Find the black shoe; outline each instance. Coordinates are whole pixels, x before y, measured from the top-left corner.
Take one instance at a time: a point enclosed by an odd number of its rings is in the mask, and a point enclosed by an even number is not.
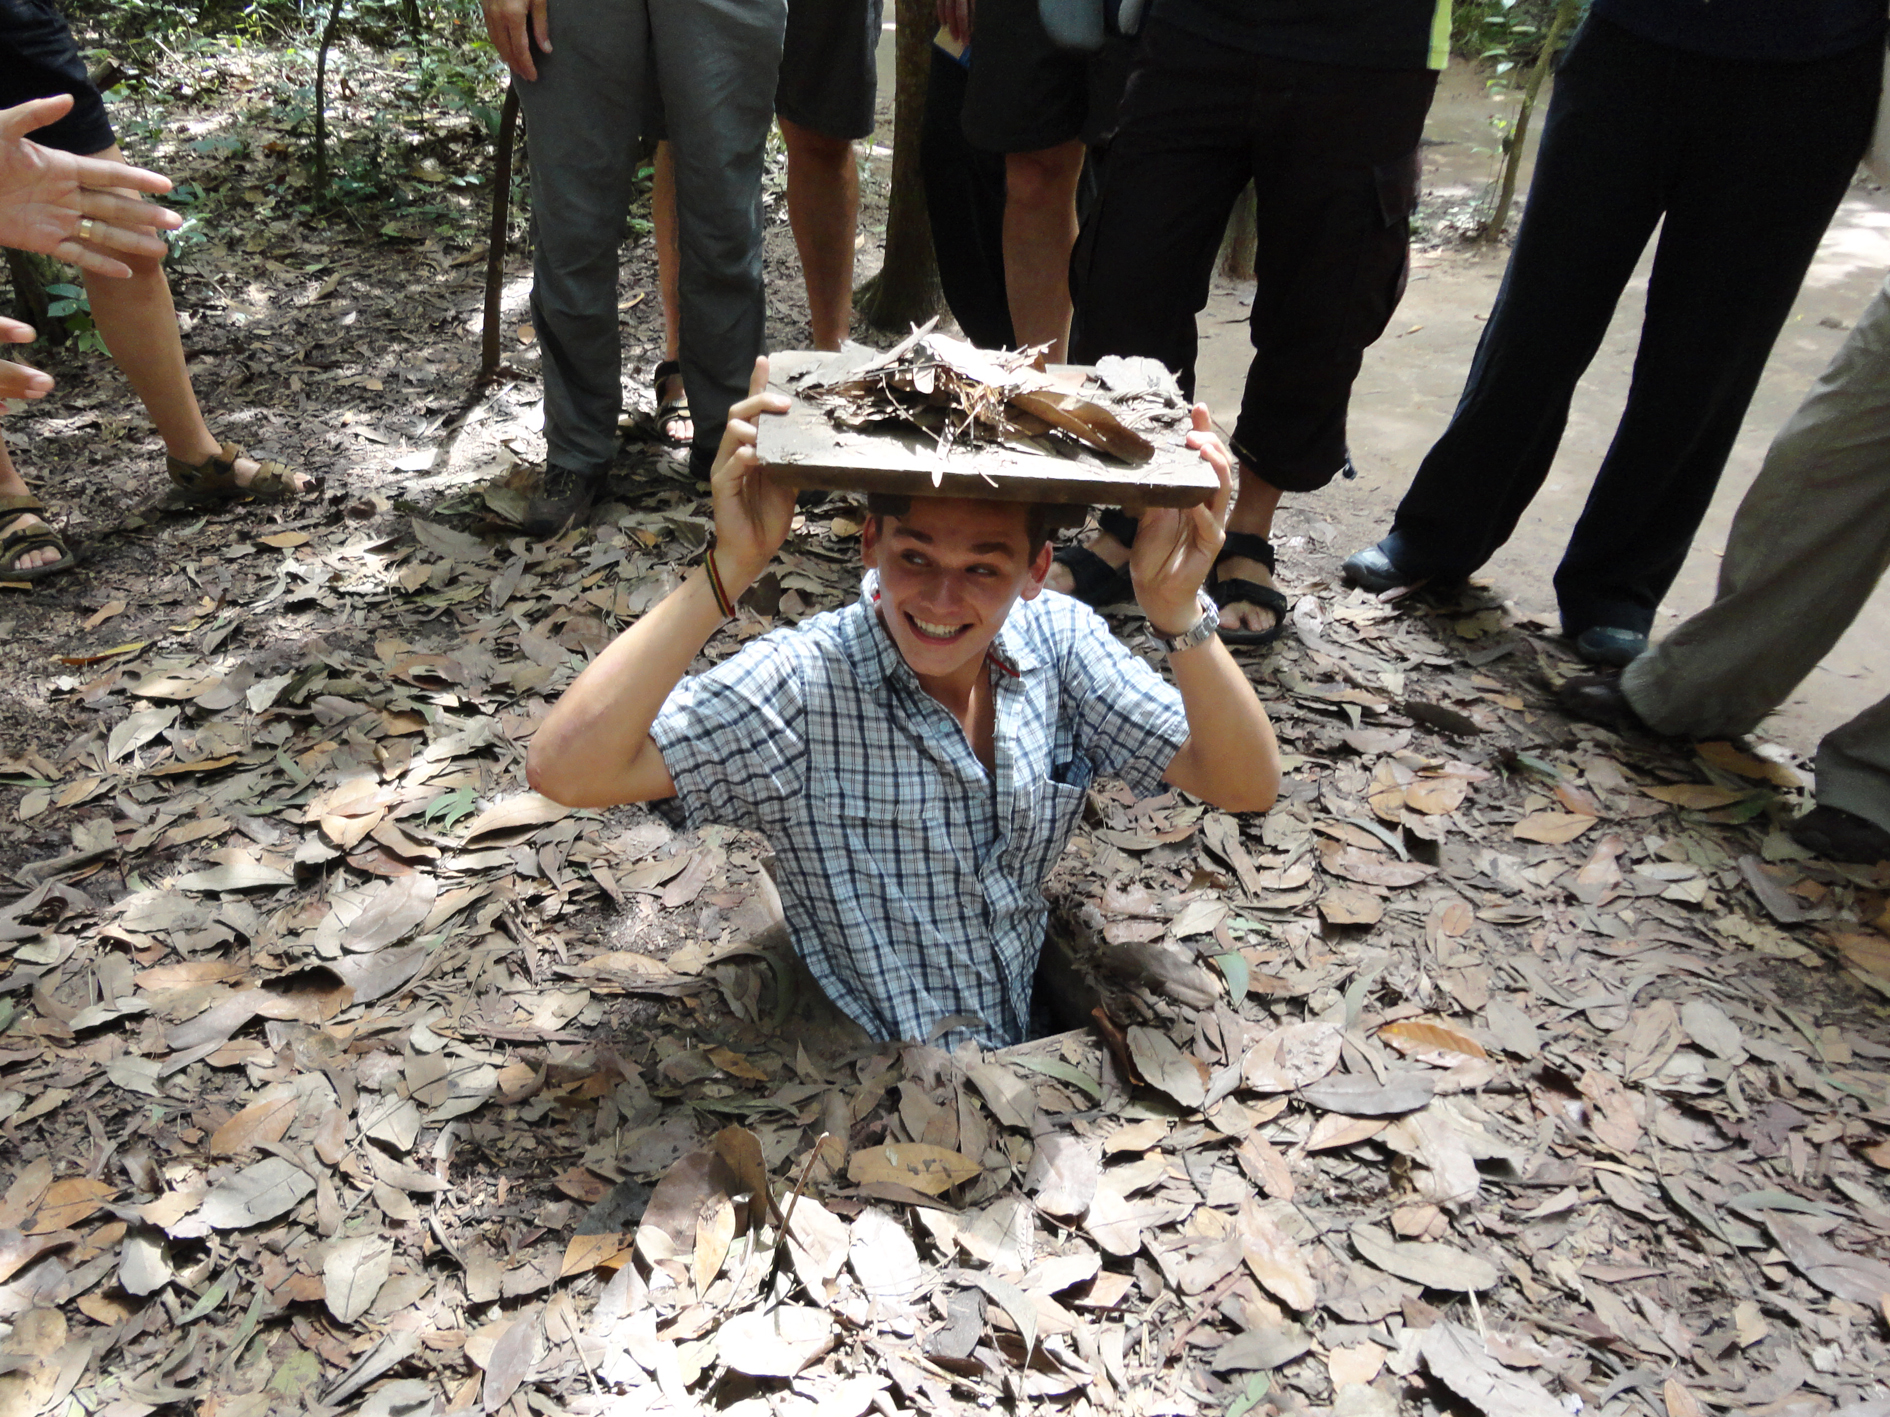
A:
[[[1644,732],[1652,732],[1627,699],[1618,676],[1595,676],[1572,677],[1556,691],[1557,704],[1570,716],[1617,730],[1635,729]]]
[[[1573,645],[1579,657],[1588,663],[1623,668],[1648,650],[1646,634],[1621,627],[1592,626],[1573,637]]]
[[[541,539],[557,535],[574,522],[587,515],[607,479],[607,469],[600,468],[589,472],[580,472],[551,464],[542,475],[538,488],[528,500],[525,516],[519,526],[527,535]]]
[[[1407,572],[1398,566],[1385,551],[1383,541],[1353,554],[1342,565],[1342,575],[1347,582],[1375,595],[1415,585],[1425,578]]]
[[[1819,805],[1788,826],[1789,835],[1802,846],[1827,859],[1854,864],[1871,865],[1890,859],[1890,832],[1867,819],[1839,808]]]

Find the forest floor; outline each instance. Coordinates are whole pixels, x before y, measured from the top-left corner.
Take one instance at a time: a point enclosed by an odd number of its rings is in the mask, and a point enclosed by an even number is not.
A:
[[[1568,722],[1551,692],[1576,667],[1549,629],[1484,587],[1451,604],[1385,604],[1337,587],[1335,547],[1293,544],[1294,630],[1273,654],[1243,654],[1287,754],[1280,805],[1250,818],[1102,786],[1048,889],[1063,932],[1103,978],[1108,1030],[1072,1030],[996,1054],[863,1044],[811,994],[786,952],[759,839],[715,828],[682,834],[646,808],[571,813],[526,792],[520,762],[537,722],[586,660],[699,557],[708,528],[703,489],[659,446],[633,439],[592,523],[548,543],[516,535],[511,467],[542,449],[522,250],[509,253],[505,350],[519,377],[475,389],[483,267],[474,190],[438,180],[477,145],[414,146],[414,214],[354,230],[297,215],[299,151],[267,102],[270,57],[254,49],[192,56],[193,82],[129,112],[128,148],[200,188],[207,215],[172,267],[197,391],[219,433],[323,478],[302,501],[181,515],[160,505],[162,450],[116,371],[95,355],[49,357],[59,390],[5,424],[20,465],[84,543],[80,568],[27,589],[0,587],[0,1413],[632,1413],[710,1409],[830,1417],[1046,1406],[1060,1411],[1357,1417],[1480,1410],[1493,1417],[1890,1415],[1890,873],[1807,860],[1780,828],[1806,802],[1807,764],[1776,744],[1674,745]],[[775,571],[705,658],[856,593],[859,520],[837,501],[805,509]],[[638,390],[661,350],[647,241],[624,259],[625,384]],[[791,241],[771,194],[769,343],[806,341]],[[400,71],[354,56],[343,106],[358,133]]]

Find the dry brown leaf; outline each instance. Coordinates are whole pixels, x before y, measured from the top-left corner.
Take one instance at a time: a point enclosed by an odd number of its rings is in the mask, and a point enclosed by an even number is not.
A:
[[[74,1243],[78,1240],[77,1232],[69,1230],[53,1230],[28,1236],[17,1230],[0,1230],[0,1283],[4,1283],[23,1267],[49,1250]]]
[[[1284,1157],[1271,1143],[1256,1133],[1251,1133],[1240,1141],[1236,1149],[1236,1159],[1247,1176],[1273,1199],[1291,1201],[1295,1190],[1290,1170]]]
[[[912,1299],[926,1279],[910,1234],[889,1213],[870,1207],[861,1212],[852,1223],[846,1258],[863,1290],[878,1302],[901,1307]]]
[[[1476,1333],[1454,1323],[1442,1320],[1422,1332],[1418,1346],[1426,1366],[1440,1383],[1491,1417],[1566,1417],[1566,1411],[1536,1380],[1510,1370],[1494,1358]]]
[[[533,792],[526,792],[504,800],[486,809],[467,828],[463,840],[468,845],[479,838],[505,832],[546,825],[563,820],[572,810]]]
[[[1066,1219],[1078,1218],[1086,1211],[1095,1193],[1100,1173],[1099,1154],[1094,1143],[1083,1138],[1057,1132],[1049,1132],[1037,1138],[1031,1162],[1024,1178],[1024,1189],[1036,1197],[1038,1207],[1047,1214]]]
[[[1342,1050],[1342,1030],[1334,1023],[1287,1024],[1257,1040],[1242,1062],[1242,1081],[1248,1089],[1260,1092],[1287,1092],[1324,1076],[1337,1066]]]
[[[1667,1417],[1708,1417],[1700,1402],[1677,1378],[1670,1376],[1664,1380],[1663,1395]]]
[[[1501,1274],[1495,1265],[1480,1256],[1445,1243],[1398,1241],[1383,1231],[1368,1225],[1355,1225],[1350,1232],[1353,1244],[1367,1261],[1386,1272],[1426,1287],[1461,1292],[1487,1290],[1497,1283]]]
[[[1147,1082],[1165,1092],[1184,1108],[1197,1109],[1204,1103],[1210,1076],[1207,1066],[1191,1053],[1184,1054],[1163,1030],[1137,1025],[1126,1030],[1129,1048],[1136,1066]]]
[[[1257,1282],[1293,1309],[1302,1312],[1312,1311],[1318,1301],[1318,1288],[1307,1262],[1298,1245],[1284,1232],[1273,1218],[1247,1198],[1243,1198],[1235,1224],[1241,1255]]]
[[[1331,874],[1365,884],[1396,888],[1408,887],[1426,879],[1434,873],[1435,868],[1417,862],[1396,860],[1355,846],[1344,846],[1334,841],[1323,841],[1320,847],[1321,865]]]
[[[1380,1029],[1377,1036],[1406,1054],[1429,1061],[1438,1056],[1449,1059],[1459,1056],[1486,1058],[1488,1053],[1475,1039],[1459,1030],[1441,1022],[1418,1019],[1396,1021]],[[1445,1061],[1441,1066],[1449,1066],[1451,1062]]]
[[[243,1108],[218,1127],[210,1139],[209,1150],[212,1155],[232,1155],[280,1140],[297,1117],[299,1102],[292,1085],[280,1092]]]
[[[47,1189],[26,1231],[30,1235],[41,1235],[72,1229],[86,1220],[117,1192],[117,1188],[105,1181],[89,1178],[75,1177],[53,1182]]]
[[[927,1195],[939,1195],[980,1175],[982,1165],[957,1151],[921,1143],[897,1143],[856,1151],[848,1159],[847,1177],[855,1184],[888,1183],[903,1185]]]
[[[1775,1243],[1795,1268],[1820,1288],[1836,1297],[1867,1305],[1881,1305],[1890,1294],[1890,1265],[1870,1257],[1841,1250],[1798,1222],[1776,1212],[1766,1212],[1764,1221]]]
[[[1352,1384],[1369,1384],[1376,1379],[1388,1355],[1387,1350],[1368,1340],[1354,1345],[1342,1345],[1329,1350],[1327,1357],[1329,1379],[1335,1389]]]
[[[365,1315],[389,1277],[393,1252],[392,1243],[376,1235],[363,1235],[340,1240],[330,1246],[323,1262],[324,1302],[334,1318],[340,1323],[352,1323]]]
[[[698,1215],[691,1259],[692,1277],[698,1294],[705,1293],[720,1271],[731,1246],[737,1225],[734,1202],[727,1194],[711,1196]]]
[[[740,1188],[759,1200],[767,1215],[778,1223],[780,1214],[775,1202],[760,1140],[746,1127],[732,1126],[719,1131],[712,1139],[710,1144],[736,1178]],[[751,1230],[760,1220],[762,1211],[751,1205]]]
[[[1729,742],[1713,741],[1695,744],[1694,751],[1701,760],[1718,769],[1755,780],[1768,782],[1784,789],[1793,790],[1805,786],[1804,778],[1789,765],[1763,758],[1741,751]]]
[[[1318,909],[1329,925],[1371,925],[1377,923],[1384,915],[1384,901],[1367,891],[1337,888],[1325,892],[1319,899]]]
[[[560,1278],[567,1278],[574,1274],[597,1268],[616,1268],[632,1254],[630,1236],[622,1233],[574,1235],[568,1243],[560,1269]]]
[[[1304,1144],[1304,1149],[1309,1152],[1332,1150],[1350,1146],[1378,1135],[1390,1124],[1385,1118],[1356,1118],[1337,1113],[1330,1113],[1320,1117]]]
[[[724,1321],[715,1339],[721,1362],[733,1370],[753,1378],[791,1379],[833,1347],[836,1335],[833,1321],[823,1309],[784,1305],[772,1309],[747,1311]]]
[[[1466,778],[1455,775],[1441,776],[1421,776],[1404,790],[1405,804],[1415,810],[1428,815],[1444,815],[1456,810],[1468,796],[1470,784]]]
[[[1597,819],[1591,816],[1566,812],[1542,811],[1524,817],[1513,825],[1512,834],[1516,839],[1556,845],[1571,842],[1596,825]]]

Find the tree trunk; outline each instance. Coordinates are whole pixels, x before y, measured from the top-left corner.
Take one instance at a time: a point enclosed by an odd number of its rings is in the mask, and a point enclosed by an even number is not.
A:
[[[64,328],[49,319],[46,312],[49,304],[45,287],[53,279],[51,260],[35,254],[6,247],[5,256],[13,288],[15,317],[32,326],[40,337],[56,345],[64,338]]]
[[[314,195],[318,203],[326,198],[328,185],[328,166],[326,144],[325,98],[325,81],[328,56],[337,28],[343,0],[332,0],[330,11],[319,43],[314,94],[314,142],[315,150]]]
[[[519,99],[515,81],[508,81],[496,145],[488,238],[488,250],[482,330],[482,350],[479,382],[484,385],[495,377],[500,365],[500,306],[504,266],[504,255],[509,225],[509,207]]]
[[[1490,218],[1478,235],[1477,246],[1494,245],[1506,225],[1513,199],[1534,106],[1543,83],[1552,66],[1562,36],[1576,19],[1581,6],[1581,0],[1559,0],[1541,50],[1528,80],[1513,128],[1503,144],[1505,156],[1498,194]]]
[[[859,289],[855,306],[868,324],[899,331],[939,313],[943,296],[932,241],[920,163],[921,128],[930,66],[930,38],[936,24],[933,0],[896,0],[896,85],[893,157],[883,265],[879,273]]]

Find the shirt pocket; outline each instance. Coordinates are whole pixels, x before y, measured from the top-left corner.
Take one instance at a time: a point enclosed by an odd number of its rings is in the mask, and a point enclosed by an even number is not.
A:
[[[1080,761],[1075,771],[1058,774],[1078,778],[1072,782],[1040,780],[1022,786],[1014,794],[1006,848],[1003,855],[1004,873],[1027,890],[1039,889],[1080,822],[1087,794],[1088,763]]]

